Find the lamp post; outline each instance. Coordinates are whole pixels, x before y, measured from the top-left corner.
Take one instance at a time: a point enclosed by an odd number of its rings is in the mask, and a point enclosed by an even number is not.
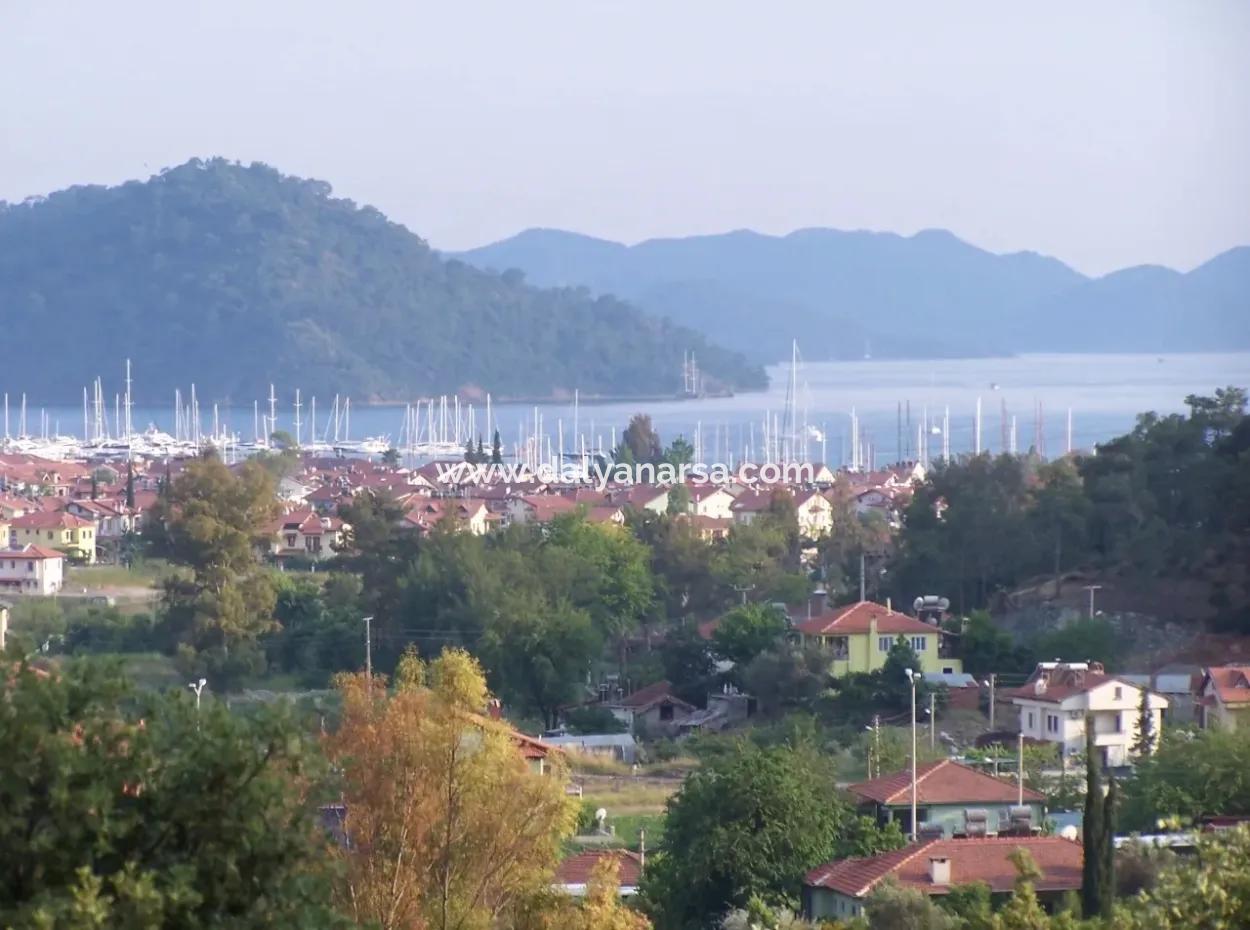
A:
[[[195,695],[197,719],[197,731],[199,728],[199,716],[201,705],[201,699],[202,693],[207,684],[206,678],[201,678],[194,682],[188,683],[188,687],[193,691]]]
[[[363,618],[365,628],[366,662],[366,680],[367,690],[371,695],[372,681],[371,640],[371,623],[374,617],[370,615]]]
[[[911,813],[910,820],[911,840],[916,841],[918,834],[917,815],[917,719],[916,696],[917,685],[920,675],[909,668],[906,673],[910,687],[911,735]]]

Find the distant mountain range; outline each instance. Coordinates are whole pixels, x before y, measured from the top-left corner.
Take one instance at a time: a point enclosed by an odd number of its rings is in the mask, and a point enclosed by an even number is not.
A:
[[[806,228],[778,238],[749,231],[647,241],[631,246],[558,230],[530,229],[510,238],[456,255],[481,268],[521,270],[532,283],[544,286],[584,286],[599,294],[612,294],[694,329],[758,362],[789,359],[791,338],[798,338],[805,358],[942,357],[1047,351],[1084,352],[1162,352],[1250,348],[1250,247],[1233,248],[1187,274],[1156,266],[1131,268],[1098,278],[1088,278],[1058,260],[1029,252],[999,255],[977,248],[942,230],[927,230],[908,237],[887,233]]]
[[[677,394],[683,387],[683,352],[696,351],[708,388],[747,389],[765,386],[764,370],[690,330],[607,296],[594,297],[584,288],[543,289],[525,284],[520,273],[493,274],[437,255],[421,238],[374,210],[332,197],[329,184],[282,175],[272,167],[215,160],[189,162],[143,181],[112,187],[77,187],[17,204],[0,204],[0,306],[6,338],[0,385],[13,396],[24,391],[40,403],[75,402],[95,375],[116,376],[126,358],[134,359],[141,402],[172,396],[174,388],[196,384],[201,398],[246,403],[266,395],[272,381],[289,397],[296,388],[325,397],[339,392],[360,400],[400,400],[437,392],[493,393],[497,399],[526,396]]]

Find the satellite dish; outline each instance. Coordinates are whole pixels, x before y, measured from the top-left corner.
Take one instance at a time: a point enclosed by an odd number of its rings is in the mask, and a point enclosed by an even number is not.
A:
[[[595,819],[601,823],[605,821],[607,816],[607,812],[606,809],[601,807],[595,811]]]
[[[1078,840],[1078,829],[1073,825],[1065,825],[1060,831],[1060,836],[1065,839],[1072,841]]]

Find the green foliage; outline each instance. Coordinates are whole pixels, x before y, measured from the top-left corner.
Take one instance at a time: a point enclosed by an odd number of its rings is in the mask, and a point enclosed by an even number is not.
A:
[[[663,678],[669,681],[677,695],[691,704],[701,704],[709,690],[713,687],[715,663],[707,643],[693,627],[684,626],[669,632],[658,648],[663,670]]]
[[[756,656],[775,645],[784,634],[787,628],[786,618],[779,610],[769,604],[746,604],[733,609],[722,617],[713,634],[713,646],[716,653],[722,658],[741,665],[751,662]]]
[[[306,687],[326,687],[334,673],[362,668],[364,664],[364,633],[361,605],[361,585],[359,579],[350,574],[332,574],[328,576],[301,577],[283,574],[277,582],[274,615],[279,627],[265,638],[268,666],[271,670],[294,674]]]
[[[668,803],[664,851],[650,861],[643,882],[644,901],[659,930],[681,930],[705,926],[709,919],[757,898],[769,906],[794,905],[804,871],[837,856],[866,855],[902,842],[896,830],[886,835],[858,817],[838,798],[833,772],[826,759],[809,750],[780,747],[761,749],[742,743],[735,753],[710,761],[691,775]]]
[[[575,708],[564,713],[564,723],[571,734],[611,734],[624,733],[627,729],[626,725],[607,708],[595,705],[590,705]]]
[[[903,887],[893,881],[885,881],[878,885],[868,897],[865,903],[865,915],[868,926],[875,930],[954,930],[956,922],[947,912],[938,906],[930,896],[916,889]]]
[[[192,380],[214,397],[253,398],[267,395],[269,383],[300,384],[308,393],[400,398],[483,385],[504,396],[545,394],[579,385],[584,392],[619,394],[679,390],[683,352],[695,350],[710,386],[764,387],[764,370],[708,343],[703,336],[608,296],[593,296],[583,288],[536,289],[517,273],[493,274],[441,256],[416,236],[372,208],[333,198],[325,182],[285,176],[267,165],[196,159],[148,179],[115,187],[78,186],[26,204],[0,204],[0,304],[10,311],[14,344],[30,344],[42,334],[38,320],[57,319],[79,336],[62,349],[60,371],[95,371],[99,359],[143,358],[144,389],[162,397]],[[77,387],[33,357],[14,358],[8,375],[36,396],[74,401]]]
[[[0,740],[7,749],[0,771],[0,872],[0,924],[13,928],[194,927],[252,928],[341,926],[328,905],[330,884],[308,788],[321,777],[317,757],[281,707],[240,716],[209,700],[198,715],[187,695],[134,694],[103,665],[71,663],[42,678],[23,666],[14,672],[0,707]]]
[[[1159,818],[1179,817],[1186,822],[1192,822],[1207,814],[1250,815],[1250,734],[1240,731],[1205,730],[1196,732],[1165,728],[1155,754],[1138,760],[1133,774],[1123,786],[1122,822],[1125,830],[1155,832]]]
[[[617,459],[634,464],[658,464],[662,458],[662,442],[652,423],[650,416],[642,413],[633,415],[622,434],[620,446],[617,451]]]
[[[1082,912],[1087,916],[1109,916],[1114,899],[1115,778],[1110,779],[1107,794],[1103,793],[1100,763],[1096,745],[1093,717],[1086,717],[1086,793],[1082,830],[1083,854],[1082,888]]]
[[[828,687],[829,679],[829,653],[819,646],[782,642],[758,655],[737,675],[748,692],[755,695],[764,709],[775,712],[791,709],[813,709]]]
[[[1138,897],[1118,907],[1110,924],[1111,930],[1231,930],[1250,926],[1250,829],[1243,825],[1235,829],[1215,834],[1197,834],[1197,856],[1175,858],[1169,866],[1160,871],[1156,885]]]
[[[1149,702],[1150,690],[1144,686],[1141,690],[1136,725],[1136,734],[1130,750],[1138,757],[1143,758],[1150,756],[1154,751],[1157,741],[1157,734],[1155,730],[1154,715],[1151,711]]]
[[[258,566],[257,550],[267,544],[267,525],[276,515],[274,477],[260,464],[250,461],[233,473],[212,451],[189,463],[175,481],[164,490],[149,514],[147,535],[155,552],[191,569],[191,577],[176,577],[165,580],[162,624],[169,641],[175,644],[187,674],[208,674],[217,689],[223,689],[263,667],[263,657],[257,644],[259,637],[274,628],[275,591],[268,575]]]
[[[1038,636],[1028,645],[1037,662],[1058,658],[1068,660],[1086,660],[1100,662],[1110,671],[1116,668],[1120,654],[1113,625],[1104,617],[1076,619],[1061,627]]]
[[[989,674],[1028,673],[1035,667],[1035,661],[1029,650],[1016,645],[1010,635],[995,625],[988,611],[978,610],[972,612],[963,626],[961,634],[957,641],[964,671],[980,678]]]

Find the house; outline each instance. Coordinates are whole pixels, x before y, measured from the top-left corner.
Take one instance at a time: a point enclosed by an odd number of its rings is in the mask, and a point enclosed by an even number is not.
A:
[[[641,484],[630,486],[626,494],[617,498],[620,502],[629,508],[639,512],[649,512],[662,515],[667,512],[669,500],[669,492],[667,488]]]
[[[7,521],[25,514],[32,508],[30,502],[22,498],[0,492],[0,519]]]
[[[861,601],[853,604],[832,609],[793,624],[793,629],[805,644],[821,645],[829,650],[832,676],[871,672],[883,667],[890,650],[900,636],[905,638],[919,659],[922,673],[954,673],[962,671],[961,661],[950,656],[946,643],[947,635],[937,627],[893,610],[888,606],[869,601]]]
[[[95,522],[97,545],[115,543],[133,530],[133,518],[123,503],[113,500],[70,500],[65,506],[66,512]]]
[[[626,696],[601,702],[619,720],[627,726],[630,733],[642,733],[653,734],[676,732],[681,722],[695,710],[694,706],[674,695],[669,681],[660,681],[640,689]]]
[[[722,541],[728,537],[733,525],[733,521],[729,519],[714,517],[685,514],[681,518],[686,520],[701,540],[709,543]]]
[[[499,518],[491,512],[484,501],[476,498],[440,498],[436,499],[424,499],[412,502],[404,517],[405,524],[414,527],[423,533],[428,532],[446,521],[456,528],[466,531],[474,535],[485,535]]]
[[[729,491],[722,487],[703,483],[687,482],[686,486],[689,493],[689,501],[688,512],[694,515],[721,518],[731,518],[733,514],[732,509],[735,499]]]
[[[577,897],[584,897],[591,877],[604,859],[616,861],[620,897],[630,897],[637,894],[645,861],[642,854],[623,849],[591,849],[573,854],[559,863],[556,868],[552,889]]]
[[[65,557],[61,552],[47,548],[29,544],[22,547],[0,550],[0,590],[7,593],[29,595],[52,595],[60,591],[63,585]]]
[[[1250,726],[1250,665],[1228,665],[1204,669],[1197,690],[1196,705],[1199,726],[1204,729],[1218,729],[1233,731]]]
[[[954,887],[980,882],[989,886],[992,895],[1001,898],[1010,894],[1019,875],[1010,857],[1017,848],[1027,851],[1041,874],[1033,884],[1043,906],[1053,906],[1064,894],[1081,889],[1083,854],[1081,844],[1055,835],[984,838],[929,839],[871,857],[836,860],[813,869],[805,876],[802,894],[804,916],[809,920],[844,919],[862,915],[867,897],[886,878],[934,897],[948,894]]]
[[[319,560],[334,557],[346,540],[347,525],[339,517],[322,515],[310,508],[303,508],[280,517],[271,528],[270,552],[279,559],[297,557]]]
[[[1155,733],[1160,732],[1163,712],[1168,705],[1166,699],[1123,678],[1106,674],[1100,662],[1045,662],[1039,664],[1024,686],[1009,693],[1020,714],[1020,730],[1025,737],[1058,744],[1065,756],[1084,751],[1086,743],[1086,717],[1092,718],[1096,746],[1104,766],[1118,767],[1130,764],[1132,755],[1131,746],[1137,740],[1139,702],[1145,689]]]
[[[809,539],[817,539],[829,534],[833,527],[833,505],[827,497],[815,490],[796,491],[794,499],[797,521],[801,535]]]
[[[90,564],[96,562],[96,526],[94,521],[63,511],[44,511],[29,513],[14,519],[11,524],[11,541],[14,546],[32,545],[58,549],[67,554],[73,559]]]
[[[750,524],[761,515],[769,511],[772,501],[772,491],[752,488],[738,495],[731,506],[731,517],[735,523],[744,524]]]
[[[1021,793],[1018,786],[949,759],[917,765],[916,789],[918,830],[924,835],[938,828],[945,837],[969,834],[968,817],[970,812],[977,812],[977,822],[983,824],[985,833],[992,835],[1006,832],[1022,822],[1023,809],[1027,807],[1029,828],[1041,828],[1045,814],[1045,797],[1037,792],[1027,788]],[[911,833],[911,773],[908,769],[870,780],[850,785],[847,790],[864,813],[874,817],[881,825],[893,821],[900,822],[904,833]]]
[[[531,523],[546,524],[559,515],[576,510],[579,504],[573,499],[559,495],[533,494],[535,495],[518,495],[509,501],[505,510],[507,521],[514,523]]]

